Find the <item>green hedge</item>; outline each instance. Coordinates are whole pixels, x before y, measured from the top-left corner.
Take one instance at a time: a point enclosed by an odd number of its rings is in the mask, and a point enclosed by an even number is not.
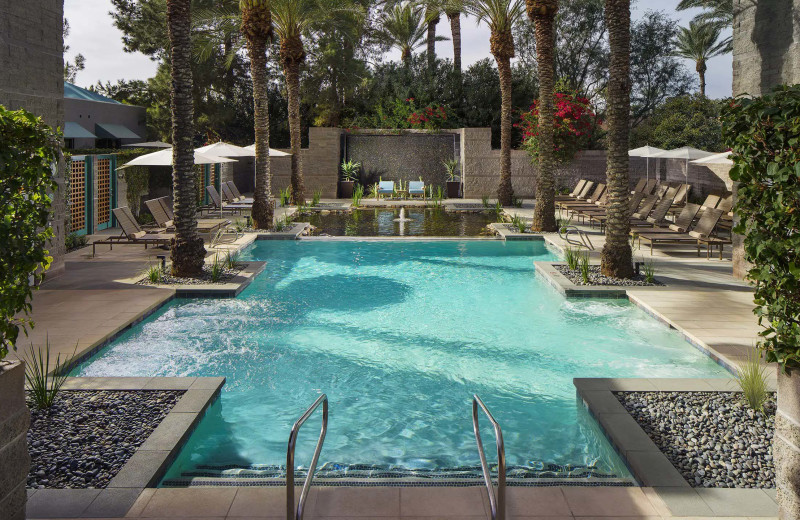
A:
[[[766,352],[768,362],[777,362],[785,369],[800,369],[800,85],[780,87],[763,97],[752,99],[738,99],[723,111],[723,128],[725,144],[733,149],[735,164],[730,173],[732,179],[738,182],[736,212],[741,220],[734,231],[743,235],[746,259],[753,264],[748,276],[755,284],[755,312],[763,326],[761,346]]]

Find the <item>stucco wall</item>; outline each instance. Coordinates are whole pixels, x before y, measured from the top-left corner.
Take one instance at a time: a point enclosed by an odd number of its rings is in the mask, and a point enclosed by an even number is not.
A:
[[[735,12],[733,38],[733,95],[746,93],[755,96],[769,92],[775,85],[800,83],[800,0],[734,0]]]
[[[23,108],[43,118],[46,123],[55,127],[63,126],[64,116],[63,93],[63,43],[62,34],[63,0],[29,0],[23,1],[5,0],[0,3],[0,103],[12,110]],[[53,260],[48,276],[54,276],[63,271],[65,224],[65,199],[64,189],[60,189],[54,198],[52,226],[56,234],[49,247]],[[56,178],[59,186],[64,186],[63,167]]]

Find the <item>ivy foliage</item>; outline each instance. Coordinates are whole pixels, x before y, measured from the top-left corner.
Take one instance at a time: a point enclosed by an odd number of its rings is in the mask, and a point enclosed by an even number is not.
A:
[[[785,369],[800,369],[800,85],[778,87],[770,94],[754,99],[738,99],[723,110],[724,138],[727,145],[733,149],[735,164],[730,173],[732,179],[738,182],[736,211],[740,219],[735,231],[743,235],[746,259],[754,265],[748,275],[755,284],[755,313],[763,327],[761,346],[766,352],[768,361],[777,362]]]
[[[51,195],[57,187],[53,175],[60,159],[62,138],[39,118],[24,110],[10,111],[0,104],[0,252],[0,351],[0,361],[8,354],[10,348],[14,348],[20,332],[26,332],[33,324],[29,317],[33,287],[41,281],[52,260],[47,249],[47,240],[53,236],[50,221]]]

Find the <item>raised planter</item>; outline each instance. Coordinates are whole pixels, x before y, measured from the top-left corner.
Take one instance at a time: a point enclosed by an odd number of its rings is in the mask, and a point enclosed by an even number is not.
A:
[[[352,198],[354,191],[355,185],[355,181],[339,181],[339,197],[348,199]]]
[[[5,520],[24,520],[26,512],[26,484],[30,463],[26,436],[30,421],[30,414],[25,402],[24,383],[25,365],[21,362],[0,361],[0,515]]]
[[[447,181],[446,184],[447,198],[461,198],[462,194],[461,193],[461,181]]]

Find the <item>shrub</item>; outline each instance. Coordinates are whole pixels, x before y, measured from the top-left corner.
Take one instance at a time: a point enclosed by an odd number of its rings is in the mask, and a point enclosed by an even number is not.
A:
[[[164,274],[162,269],[160,265],[150,265],[145,271],[144,275],[149,282],[153,284],[157,284],[161,283]]]
[[[225,264],[220,259],[218,253],[214,257],[212,264],[210,268],[210,277],[212,282],[218,282],[221,278],[224,273]]]
[[[48,336],[43,350],[41,346],[35,348],[31,345],[30,353],[23,357],[26,363],[26,369],[25,376],[29,390],[29,398],[35,407],[39,409],[49,408],[55,400],[68,375],[67,369],[77,349],[77,343],[72,356],[66,357],[62,360],[61,353],[57,355],[52,368],[50,366],[50,345]]]
[[[72,232],[67,234],[65,238],[65,247],[68,252],[86,246],[88,243],[88,237],[85,235],[79,235],[76,233]]]
[[[748,355],[747,361],[737,368],[735,376],[738,383],[743,392],[743,396],[745,401],[750,408],[757,411],[762,411],[768,396],[765,367],[762,363],[760,357],[757,352],[753,351]]]
[[[587,146],[596,130],[598,123],[597,118],[591,107],[589,100],[563,88],[564,91],[555,93],[554,106],[555,110],[554,125],[554,151],[556,160],[563,163],[571,161],[579,150]],[[521,114],[521,121],[518,126],[523,130],[523,146],[534,160],[539,157],[539,116],[539,101],[535,100],[528,111]]]
[[[580,258],[580,254],[578,250],[571,247],[565,247],[565,261],[569,269],[573,271],[577,270]]]
[[[800,241],[800,119],[800,85],[777,87],[772,93],[753,99],[738,99],[723,110],[725,144],[732,148],[734,164],[730,172],[731,179],[739,182],[735,210],[739,218],[735,231],[744,236],[745,258],[753,264],[748,274],[755,287],[754,295],[755,311],[762,326],[760,347],[766,351],[766,361],[779,363],[783,369],[800,369]]]
[[[588,284],[589,282],[589,257],[588,253],[581,253],[579,259],[579,266],[583,283]]]
[[[645,261],[642,266],[644,274],[644,280],[648,283],[653,283],[655,280],[655,267],[653,261]]]
[[[227,251],[224,260],[224,265],[229,269],[236,269],[239,264],[239,251]]]
[[[343,161],[340,167],[342,175],[342,179],[345,181],[349,181],[354,182],[358,179],[359,172],[361,168],[361,163],[352,161]]]
[[[724,149],[722,141],[722,126],[720,115],[724,102],[697,95],[687,95],[671,98],[657,108],[652,117],[637,127],[631,134],[631,147],[647,145],[668,149],[690,146],[706,150],[719,150]]]
[[[26,332],[34,324],[28,317],[33,288],[41,282],[52,260],[47,249],[47,240],[54,236],[50,222],[51,193],[58,188],[52,177],[62,154],[62,138],[39,118],[24,110],[8,111],[0,104],[0,207],[0,315],[0,361],[13,349],[21,330]]]

